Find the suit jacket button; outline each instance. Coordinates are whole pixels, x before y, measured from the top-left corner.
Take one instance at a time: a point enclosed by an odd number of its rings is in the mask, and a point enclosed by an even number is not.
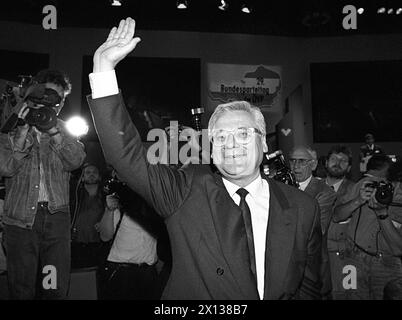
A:
[[[216,273],[220,276],[224,274],[224,269],[220,268],[217,268]]]

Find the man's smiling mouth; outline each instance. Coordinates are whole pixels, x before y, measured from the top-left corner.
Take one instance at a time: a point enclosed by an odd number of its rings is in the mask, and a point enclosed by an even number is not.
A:
[[[228,158],[234,158],[232,159],[243,157],[247,155],[245,154],[235,154],[233,155],[226,155],[223,157]]]

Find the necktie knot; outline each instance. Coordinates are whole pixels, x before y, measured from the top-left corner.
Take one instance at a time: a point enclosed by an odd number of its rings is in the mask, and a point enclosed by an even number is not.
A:
[[[240,188],[235,192],[240,196],[241,200],[245,200],[245,198],[249,192],[245,189],[244,188]]]

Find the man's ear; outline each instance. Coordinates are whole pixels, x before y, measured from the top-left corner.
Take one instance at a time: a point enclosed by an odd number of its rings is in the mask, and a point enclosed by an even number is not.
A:
[[[318,163],[318,161],[316,160],[312,160],[311,163],[311,167],[312,171],[316,170]]]
[[[263,151],[264,153],[268,153],[268,145],[267,145],[265,137],[262,137],[262,143]]]

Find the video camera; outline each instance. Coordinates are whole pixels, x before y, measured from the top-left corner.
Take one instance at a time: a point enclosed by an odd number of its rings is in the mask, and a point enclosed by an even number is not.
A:
[[[121,205],[123,207],[127,209],[130,207],[130,203],[133,199],[133,194],[131,190],[127,185],[127,184],[121,181],[116,177],[112,177],[107,180],[106,181],[103,187],[103,191],[105,195],[112,195],[117,198],[118,198]]]
[[[271,178],[289,185],[297,187],[299,186],[294,175],[291,170],[286,164],[283,154],[282,150],[278,150],[270,154],[265,155],[263,159],[263,163],[262,163],[264,174]]]
[[[31,76],[19,76],[22,78],[19,86],[19,100],[16,96],[15,91],[11,88],[7,88],[5,93],[8,97],[15,110],[5,122],[0,131],[3,133],[7,133],[14,129],[16,126],[23,125],[26,123],[37,128],[40,132],[46,132],[57,124],[57,115],[55,110],[53,109],[59,106],[62,100],[59,94],[53,89],[45,87],[45,84],[36,83]],[[18,118],[18,113],[24,104],[30,109],[24,120]],[[17,104],[16,101],[20,101]]]
[[[369,187],[376,189],[375,196],[375,198],[378,202],[379,203],[383,205],[390,205],[392,204],[394,189],[392,183],[381,181],[382,182],[374,181],[370,183],[369,183],[364,186]]]
[[[110,177],[112,178],[108,179],[104,185],[103,190],[105,194],[106,195],[110,195],[114,194],[118,196],[120,194],[121,194],[124,189],[125,187],[126,189],[126,185],[122,182],[116,177]]]

